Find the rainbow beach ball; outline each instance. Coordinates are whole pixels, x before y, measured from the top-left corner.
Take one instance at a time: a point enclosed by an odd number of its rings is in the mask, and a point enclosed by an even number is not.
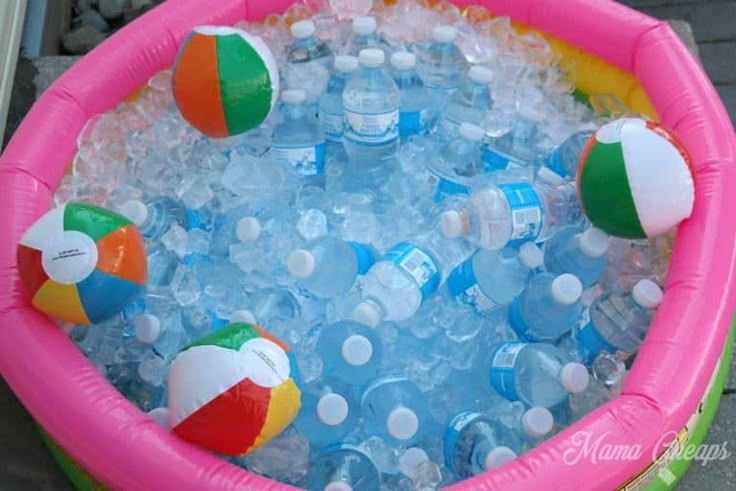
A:
[[[130,300],[141,292],[146,282],[146,257],[144,243],[136,226],[128,219],[109,210],[91,204],[69,203],[47,212],[25,232],[17,247],[17,259],[20,276],[25,287],[32,297],[32,305],[38,310],[63,321],[81,325],[86,325],[101,322],[120,312]]]
[[[257,127],[269,116],[279,93],[279,75],[276,62],[270,50],[260,38],[234,28],[217,26],[201,26],[194,29],[180,47],[174,67],[172,81],[174,98],[181,113],[188,122],[202,133],[213,138],[221,138],[236,135]]]
[[[637,118],[626,118],[611,122],[601,127],[589,140],[581,155],[578,167],[578,193],[585,214],[594,225],[611,235],[625,238],[638,239],[655,237],[667,232],[692,214],[695,191],[691,159],[687,151],[674,134],[660,124]]]
[[[169,422],[173,432],[184,440],[223,454],[237,456],[244,455],[265,443],[284,430],[295,418],[301,406],[300,383],[295,358],[287,346],[275,337],[258,326],[244,323],[233,323],[220,328],[182,350],[173,361],[168,376],[168,396]]]

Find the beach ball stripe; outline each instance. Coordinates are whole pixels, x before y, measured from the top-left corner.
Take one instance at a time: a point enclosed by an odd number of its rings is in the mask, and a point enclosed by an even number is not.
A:
[[[140,293],[146,280],[146,257],[142,238],[137,228],[126,218],[116,213],[94,205],[77,203],[68,203],[52,210],[32,225],[21,239],[17,249],[17,261],[22,280],[31,297],[31,304],[37,309],[55,318],[78,324],[90,324],[103,321],[121,311],[131,297]]]
[[[279,78],[276,62],[271,52],[262,40],[243,31],[228,27],[202,26],[193,30],[182,44],[175,63],[172,83],[175,101],[184,118],[202,133],[215,138],[221,138],[245,132],[258,126],[269,116],[278,95]]]

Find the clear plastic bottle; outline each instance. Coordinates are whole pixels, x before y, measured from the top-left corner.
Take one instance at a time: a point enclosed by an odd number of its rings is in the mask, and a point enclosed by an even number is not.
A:
[[[508,313],[510,325],[520,338],[529,341],[542,341],[553,342],[572,330],[580,319],[582,311],[582,284],[576,276],[567,273],[556,276],[550,273],[541,273],[531,278],[527,286],[512,303]]]
[[[308,491],[381,491],[381,475],[372,459],[364,452],[356,447],[344,444],[328,447],[315,458],[309,470],[308,481]]]
[[[576,333],[581,355],[590,362],[596,356],[603,352],[631,354],[636,353],[641,345],[650,325],[655,312],[662,300],[663,293],[659,286],[650,280],[646,279],[638,281],[631,292],[614,292],[605,294],[594,301]]]
[[[344,144],[352,167],[366,180],[381,182],[385,180],[386,165],[384,161],[395,156],[399,146],[399,122],[400,92],[396,84],[384,68],[384,53],[376,49],[367,49],[360,52],[359,58],[360,68],[347,84],[343,94],[343,104],[345,116]]]
[[[322,359],[324,376],[342,381],[352,386],[359,386],[377,376],[382,357],[383,348],[381,340],[376,331],[360,323],[345,320],[325,326],[322,330],[317,343],[317,352]]]
[[[352,30],[353,34],[348,52],[348,54],[357,56],[363,49],[379,49],[384,51],[385,55],[389,56],[389,46],[377,31],[377,25],[374,17],[367,16],[355,18],[352,22]]]
[[[478,312],[485,312],[495,308],[509,306],[526,286],[532,273],[542,265],[543,259],[542,251],[532,242],[526,242],[517,249],[509,247],[500,250],[480,249],[469,259],[453,270],[446,283],[448,293],[451,298],[473,306]]]
[[[319,105],[319,119],[324,130],[325,136],[328,146],[341,145],[343,138],[344,113],[343,108],[343,93],[348,81],[352,75],[358,68],[358,59],[353,56],[344,55],[335,57],[334,70],[329,80],[326,91],[320,96]]]
[[[303,63],[313,61],[317,61],[327,64],[331,61],[332,53],[328,45],[322,41],[315,35],[316,29],[315,24],[310,20],[304,20],[292,24],[290,31],[294,39],[286,49],[287,62],[292,63]]]
[[[478,126],[467,123],[461,123],[459,130],[459,138],[455,138],[447,142],[441,149],[437,159],[429,158],[428,169],[437,179],[434,201],[439,203],[449,196],[459,194],[469,194],[471,185],[478,174],[483,174],[484,169],[480,156],[480,144],[484,135],[483,129]]]
[[[442,107],[454,90],[460,86],[467,72],[467,61],[455,42],[457,31],[454,27],[447,25],[435,27],[432,32],[432,42],[426,50],[421,54],[420,73],[426,85],[433,94],[432,100],[437,102],[438,106]]]
[[[461,412],[452,419],[444,434],[443,441],[445,463],[452,472],[460,479],[466,479],[498,467],[515,459],[521,450],[521,443],[516,435],[511,430],[495,420],[476,412]]]
[[[391,55],[392,75],[401,93],[399,120],[399,131],[401,140],[404,141],[415,135],[425,134],[428,121],[427,109],[429,105],[428,95],[423,82],[415,70],[416,64],[416,56],[408,52],[398,52]]]
[[[325,298],[331,298],[347,292],[353,285],[358,274],[365,274],[376,261],[376,252],[371,246],[350,242],[331,236],[321,236],[306,243],[304,247],[291,252],[287,259],[287,269],[292,276],[298,278],[301,285],[314,295]]]
[[[578,227],[565,227],[557,232],[545,245],[544,261],[547,271],[557,274],[568,273],[573,274],[579,278],[584,288],[588,288],[597,282],[606,266],[606,253],[608,249],[609,236],[599,229],[592,227],[583,232]]]
[[[544,165],[562,177],[575,178],[580,157],[594,132],[593,130],[583,130],[573,134],[550,152],[544,159]]]
[[[446,141],[456,138],[461,123],[471,123],[475,125],[482,125],[488,112],[490,112],[493,106],[490,84],[493,80],[493,72],[488,68],[480,66],[474,66],[469,69],[467,81],[454,92],[443,112],[443,116],[435,131],[439,139]]]
[[[282,93],[283,107],[282,111],[283,121],[274,128],[273,140],[274,155],[277,162],[294,167],[314,185],[323,185],[324,173],[324,162],[326,149],[324,132],[316,120],[309,113],[305,105],[306,93],[302,90],[287,90]]]
[[[463,237],[479,247],[488,248],[502,248],[508,245],[519,244],[526,241],[545,242],[561,228],[568,225],[579,226],[583,224],[585,219],[578,201],[574,182],[556,186],[541,182],[530,184],[526,182],[515,182],[480,188],[464,201],[464,206],[443,212],[441,216],[441,228],[444,235],[449,238]]]
[[[424,396],[417,386],[406,378],[394,376],[387,376],[374,380],[365,390],[361,398],[361,412],[367,433],[380,436],[392,445],[408,446],[420,441],[429,429],[430,417],[427,411],[427,402]]]
[[[318,447],[323,447],[341,442],[346,435],[353,430],[357,422],[359,411],[359,406],[350,387],[340,381],[321,378],[306,385],[302,388],[302,406],[294,423],[297,429],[308,438],[311,445]]]
[[[130,200],[122,204],[119,209],[120,213],[131,220],[138,228],[144,238],[149,241],[156,242],[164,235],[171,225],[176,224],[185,229],[189,228],[189,213],[182,203],[170,197],[162,196],[143,201],[137,200]]]
[[[563,350],[550,344],[542,343],[516,343],[512,342],[491,347],[491,363],[489,374],[492,387],[502,396],[510,401],[521,401],[529,406],[540,406],[546,408],[552,408],[565,401],[570,393],[581,393],[587,388],[589,381],[589,374],[585,366],[574,361],[572,357]]]
[[[510,145],[508,152],[511,156],[523,162],[530,163],[536,160],[539,154],[539,149],[538,145],[540,138],[540,132],[539,128],[546,118],[545,114],[527,105],[520,105],[516,120],[511,132],[509,140]]]

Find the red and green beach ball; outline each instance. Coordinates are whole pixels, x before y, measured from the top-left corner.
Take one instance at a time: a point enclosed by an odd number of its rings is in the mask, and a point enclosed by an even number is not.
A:
[[[120,312],[130,300],[141,292],[146,282],[146,257],[144,243],[136,226],[128,219],[116,213],[91,204],[69,203],[53,209],[38,220],[25,232],[17,247],[17,261],[21,278],[35,308],[54,318],[79,325],[87,325],[101,322]]]
[[[300,382],[295,359],[288,346],[259,326],[243,323],[235,323],[222,327],[182,350],[173,361],[168,376],[168,396],[169,424],[175,434],[187,441],[223,454],[235,456],[244,455],[267,442],[286,428],[295,418],[301,406]]]
[[[175,101],[184,118],[199,131],[213,138],[221,138],[236,135],[257,127],[269,116],[279,93],[279,77],[277,65],[272,53],[260,38],[235,28],[216,26],[201,26],[194,29],[181,46],[175,63],[172,82]]]
[[[585,214],[594,225],[611,235],[625,238],[640,239],[656,237],[667,232],[692,214],[695,194],[692,161],[685,147],[672,132],[658,123],[637,118],[627,118],[614,121],[603,126],[591,137],[581,155],[577,171],[579,196]]]

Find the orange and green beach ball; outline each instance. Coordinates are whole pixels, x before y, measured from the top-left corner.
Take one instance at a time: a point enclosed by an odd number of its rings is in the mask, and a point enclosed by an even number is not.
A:
[[[168,376],[168,396],[169,424],[175,434],[187,441],[226,455],[238,456],[246,454],[264,444],[288,427],[295,418],[301,406],[300,380],[295,358],[287,345],[260,327],[244,323],[233,323],[220,328],[182,350],[173,361]]]
[[[30,295],[33,307],[50,316],[73,324],[86,325],[101,322],[122,311],[131,299],[141,293],[146,281],[146,257],[144,243],[136,226],[127,218],[106,209],[91,204],[69,203],[52,210],[40,218],[25,233],[17,246],[17,261],[22,282]]]
[[[236,135],[257,127],[267,118],[274,106],[279,90],[279,77],[277,65],[272,53],[260,38],[235,28],[216,26],[201,26],[194,29],[180,47],[174,67],[172,84],[175,101],[184,118],[199,131],[213,138],[221,138]]]

